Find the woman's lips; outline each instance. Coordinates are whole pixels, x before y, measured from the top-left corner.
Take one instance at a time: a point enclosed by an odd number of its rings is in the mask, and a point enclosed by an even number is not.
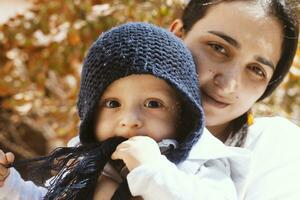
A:
[[[209,104],[214,106],[218,108],[224,108],[228,106],[230,104],[223,102],[219,101],[212,97],[207,94],[208,93],[202,92],[202,96],[203,100],[204,101]]]

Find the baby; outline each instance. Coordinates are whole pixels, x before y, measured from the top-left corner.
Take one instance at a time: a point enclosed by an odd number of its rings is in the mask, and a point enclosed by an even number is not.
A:
[[[171,33],[161,28],[145,23],[129,23],[112,29],[99,37],[91,47],[83,65],[80,89],[77,106],[81,121],[79,134],[80,142],[79,146],[67,149],[59,149],[47,158],[52,168],[59,165],[53,161],[59,158],[60,172],[48,182],[49,186],[45,188],[36,186],[30,181],[25,182],[14,168],[8,169],[7,165],[13,162],[12,154],[0,153],[0,178],[2,185],[0,189],[0,199],[99,199],[129,199],[133,196],[139,196],[146,200],[159,199],[165,200],[226,199],[238,199],[236,187],[242,187],[245,171],[238,170],[239,164],[248,162],[248,153],[244,150],[226,146],[208,132],[204,127],[203,111],[200,105],[200,96],[196,71],[192,56],[182,42]],[[124,174],[116,169],[113,160],[122,160],[129,172]],[[103,184],[101,177],[107,177],[115,182],[117,186]],[[162,152],[158,144],[170,143],[172,147]],[[107,168],[102,169],[105,163]]]

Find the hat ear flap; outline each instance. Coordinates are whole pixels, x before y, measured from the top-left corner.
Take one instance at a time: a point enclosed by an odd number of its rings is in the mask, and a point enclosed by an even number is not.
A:
[[[86,113],[84,118],[83,119],[80,124],[79,131],[79,136],[81,144],[85,144],[92,143],[97,141],[95,133],[95,129],[97,118],[97,116],[98,104],[95,103],[90,110]]]

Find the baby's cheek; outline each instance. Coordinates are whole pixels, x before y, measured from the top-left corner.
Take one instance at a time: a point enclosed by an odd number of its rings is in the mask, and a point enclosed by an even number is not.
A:
[[[98,140],[99,141],[103,141],[113,136],[111,133],[112,131],[110,126],[108,125],[110,124],[104,123],[100,123],[96,125],[96,136]]]
[[[152,127],[155,127],[153,131],[151,131],[151,135],[148,135],[156,141],[158,142],[162,140],[162,139],[166,139],[175,138],[176,136],[176,126],[168,120],[166,121],[161,121]]]

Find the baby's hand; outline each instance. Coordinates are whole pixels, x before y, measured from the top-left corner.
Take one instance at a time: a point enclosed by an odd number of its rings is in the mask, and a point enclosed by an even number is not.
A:
[[[9,174],[9,168],[5,167],[9,164],[13,163],[14,159],[14,154],[10,152],[6,153],[4,153],[0,148],[0,187],[3,186],[5,180]]]
[[[117,159],[121,159],[126,165],[129,170],[130,171],[139,166],[143,164],[150,164],[155,162],[161,155],[159,147],[155,140],[147,136],[135,136],[125,141],[118,145],[114,153],[112,154],[111,158],[115,160]]]

